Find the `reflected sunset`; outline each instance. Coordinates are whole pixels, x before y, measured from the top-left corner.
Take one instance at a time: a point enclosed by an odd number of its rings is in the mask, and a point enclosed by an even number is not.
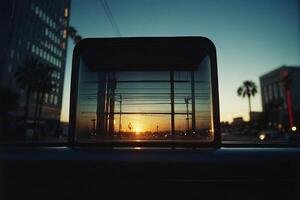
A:
[[[213,136],[212,128],[212,124],[210,68],[210,59],[208,56],[199,54],[196,58],[198,63],[195,67],[192,63],[189,67],[178,66],[174,72],[169,66],[165,67],[152,65],[146,68],[142,65],[127,71],[122,66],[121,71],[109,69],[103,69],[97,66],[97,71],[83,61],[79,69],[80,76],[79,81],[77,106],[76,133],[77,138],[89,138],[92,134],[95,139],[100,138],[115,137],[120,139],[124,138],[155,139],[167,139],[171,137],[169,136],[183,138],[200,138],[204,141]],[[100,59],[97,57],[93,58],[93,53],[89,53],[87,59],[94,60]],[[160,70],[156,71],[152,68]],[[141,62],[148,62],[144,60]]]

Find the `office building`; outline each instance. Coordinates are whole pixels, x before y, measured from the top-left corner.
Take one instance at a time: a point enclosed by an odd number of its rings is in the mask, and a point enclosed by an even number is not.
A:
[[[52,84],[56,86],[52,91],[44,95],[41,119],[55,123],[59,123],[62,103],[63,86],[64,80],[66,57],[69,16],[70,0],[7,0],[1,3],[1,15],[0,22],[2,31],[0,33],[1,46],[0,53],[0,86],[7,87],[20,94],[19,108],[15,115],[18,119],[24,116],[26,89],[21,89],[16,81],[15,74],[18,68],[26,58],[32,57],[43,63],[53,66],[56,69],[51,78]],[[30,98],[28,123],[32,122],[34,114],[35,107],[36,92],[33,92]]]
[[[290,129],[294,126],[299,126],[300,112],[300,92],[300,67],[282,66],[260,77],[261,92],[262,100],[262,105],[265,119],[267,124],[272,127],[282,129],[280,128]]]

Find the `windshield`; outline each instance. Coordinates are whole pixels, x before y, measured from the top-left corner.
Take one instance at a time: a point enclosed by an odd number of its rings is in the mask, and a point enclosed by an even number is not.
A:
[[[219,132],[223,144],[300,144],[300,88],[300,6],[297,0],[238,1],[234,0],[225,1],[209,0],[166,1],[152,0],[131,1],[115,0],[111,1],[101,0],[82,1],[78,0],[45,1],[27,0],[25,1],[5,1],[1,6],[1,18],[0,79],[0,143],[67,143],[69,135],[74,133],[74,139],[79,142],[91,142],[107,140],[159,140],[166,142],[173,139],[192,142],[209,143],[216,139],[215,132]],[[202,56],[196,52],[193,57],[201,56],[201,62],[191,68],[181,67],[174,69],[154,64],[145,69],[138,68],[126,70],[108,69],[92,66],[90,62],[81,56],[80,61],[76,96],[71,93],[73,48],[85,38],[172,37],[176,36],[202,36],[210,39],[215,44],[217,55],[217,77],[212,77],[212,58],[208,54]],[[114,52],[127,50],[118,47],[116,51],[103,51],[102,57],[109,57]],[[212,86],[216,82],[218,91],[216,97]],[[69,126],[73,116],[75,120],[74,127]],[[218,98],[218,105],[213,104],[213,98]],[[135,52],[136,58],[146,54]],[[72,100],[76,101],[76,107],[70,106]]]

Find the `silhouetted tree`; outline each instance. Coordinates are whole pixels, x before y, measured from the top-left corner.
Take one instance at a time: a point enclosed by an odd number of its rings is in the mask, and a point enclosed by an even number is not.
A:
[[[72,26],[69,26],[68,30],[68,34],[71,39],[73,40],[74,44],[77,44],[82,38],[83,37],[79,35],[77,30]]]
[[[21,89],[26,89],[26,98],[24,110],[24,123],[25,125],[28,118],[28,115],[30,103],[30,97],[31,95],[38,83],[37,81],[37,77],[39,77],[39,60],[32,57],[27,57],[20,65],[17,70],[15,75],[17,83]]]
[[[237,90],[238,97],[239,96],[245,98],[243,97],[247,97],[248,98],[249,110],[249,119],[250,121],[251,105],[251,97],[254,97],[256,95],[257,91],[257,86],[254,81],[249,80],[247,80],[243,82],[242,86],[240,86]]]
[[[44,97],[46,93],[50,93],[55,87],[55,85],[52,81],[52,79],[51,77],[53,73],[56,73],[56,71],[55,67],[51,66],[50,65],[41,63],[39,69],[40,75],[38,78],[37,83],[38,81],[38,86],[36,87],[37,97],[36,103],[35,118],[35,122],[38,121],[40,121],[41,117],[42,110],[44,101]]]
[[[55,72],[55,68],[49,65],[42,63],[37,59],[30,57],[24,60],[18,68],[16,75],[16,80],[20,87],[27,90],[26,94],[26,98],[24,116],[24,124],[26,124],[28,117],[30,102],[30,97],[33,92],[36,92],[36,97],[35,108],[34,119],[35,127],[34,131],[36,135],[36,124],[39,120],[41,115],[44,97],[45,93],[51,92],[54,86],[52,82],[51,77],[52,73]]]

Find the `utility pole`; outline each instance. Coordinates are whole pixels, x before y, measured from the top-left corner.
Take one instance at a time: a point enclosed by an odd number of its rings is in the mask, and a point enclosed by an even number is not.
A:
[[[191,95],[192,111],[192,118],[191,116],[192,123],[192,132],[195,132],[196,126],[196,121],[195,106],[195,84],[194,75],[194,71],[192,71],[191,74]]]
[[[193,98],[189,97],[185,97],[184,99],[186,106],[186,111],[187,117],[186,115],[187,125],[187,132],[189,129],[189,107],[188,109],[189,101]]]
[[[96,135],[96,119],[91,119],[92,125],[92,130],[91,135],[94,135],[92,136]]]
[[[175,134],[175,116],[174,111],[175,113],[174,104],[175,100],[174,99],[174,71],[172,71],[174,70],[170,71],[170,83],[171,95],[170,93],[171,97],[171,133],[173,137]]]
[[[121,122],[122,108],[122,96],[120,93],[120,98],[119,102],[120,104],[120,108],[119,121],[119,134],[121,132],[122,126]]]

